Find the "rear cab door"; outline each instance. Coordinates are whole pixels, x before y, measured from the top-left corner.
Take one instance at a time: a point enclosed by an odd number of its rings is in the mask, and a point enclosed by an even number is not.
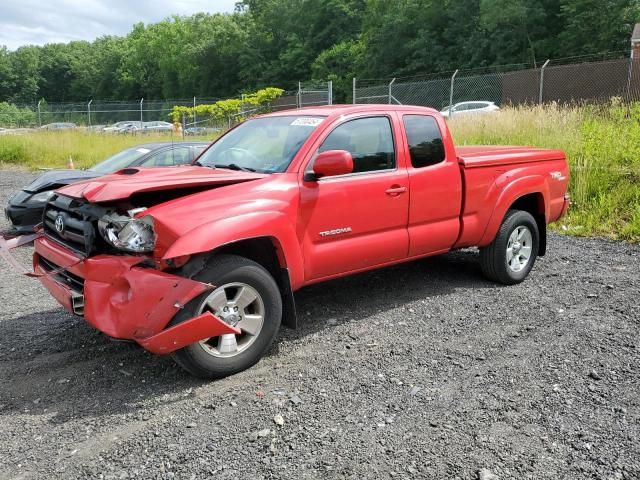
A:
[[[462,207],[462,179],[457,157],[449,131],[442,117],[423,112],[407,112],[399,111],[400,125],[403,132],[401,136],[407,156],[407,168],[410,190],[410,199],[408,225],[409,245],[409,257],[439,253],[449,250],[455,243],[460,232],[460,215]]]
[[[403,148],[405,144],[401,137],[402,128],[396,113],[381,110],[340,117],[325,130],[312,147],[300,173],[300,193],[299,228],[303,233],[303,248],[306,282],[311,282],[400,260],[406,258],[409,246],[407,227],[409,211],[409,185]],[[305,181],[302,173],[312,171],[314,159],[318,153],[327,150],[348,150],[353,156],[354,172],[350,174],[323,178],[315,181]]]

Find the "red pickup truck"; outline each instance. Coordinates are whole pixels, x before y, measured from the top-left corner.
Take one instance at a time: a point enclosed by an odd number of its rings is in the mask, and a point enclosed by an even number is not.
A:
[[[46,206],[43,219],[44,235],[36,240],[33,266],[42,283],[62,305],[111,337],[134,341],[153,353],[171,353],[180,365],[197,377],[218,378],[246,369],[258,361],[272,342],[281,324],[296,326],[294,291],[308,284],[471,246],[479,246],[481,269],[489,279],[506,284],[520,283],[530,273],[537,256],[546,253],[546,225],[560,218],[567,209],[568,166],[563,151],[501,146],[455,148],[444,118],[434,110],[420,107],[381,105],[347,105],[283,111],[250,119],[218,138],[193,165],[170,168],[130,168],[58,190]]]

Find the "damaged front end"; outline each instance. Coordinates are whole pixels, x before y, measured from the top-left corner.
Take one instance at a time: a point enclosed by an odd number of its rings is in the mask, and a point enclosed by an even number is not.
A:
[[[201,315],[167,328],[174,316],[188,303],[200,295],[213,289],[211,285],[171,273],[169,269],[176,262],[161,262],[153,254],[157,238],[152,217],[144,214],[146,208],[129,204],[98,205],[57,194],[45,209],[43,231],[44,235],[36,239],[33,260],[34,273],[61,305],[71,312],[84,317],[87,322],[110,337],[134,341],[153,353],[169,353],[197,341],[238,331],[212,314]]]
[[[71,312],[83,316],[88,323],[112,338],[134,341],[153,353],[163,354],[172,352],[194,342],[230,333],[238,333],[237,329],[209,313],[187,320],[169,328],[165,328],[173,318],[186,304],[200,295],[213,289],[211,285],[148,267],[140,257],[128,256],[98,255],[83,259],[76,257],[45,236],[35,240],[34,269],[35,274],[61,305]]]

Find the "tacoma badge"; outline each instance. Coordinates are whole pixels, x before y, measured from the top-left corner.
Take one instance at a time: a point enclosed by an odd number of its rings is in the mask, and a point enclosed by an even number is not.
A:
[[[343,228],[339,228],[331,230],[319,232],[319,235],[323,237],[342,234],[353,232],[351,227],[341,227]]]

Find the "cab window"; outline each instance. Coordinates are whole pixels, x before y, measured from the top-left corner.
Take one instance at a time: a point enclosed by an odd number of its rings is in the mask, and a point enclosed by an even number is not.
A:
[[[191,163],[191,155],[188,147],[177,147],[175,148],[169,148],[160,152],[143,162],[140,166],[151,167],[156,167],[180,165]]]
[[[192,147],[193,151],[193,157],[194,159],[199,157],[202,152],[209,146],[207,145],[196,145]]]
[[[440,130],[434,117],[423,115],[404,115],[403,119],[410,151],[411,163],[414,168],[420,168],[441,163],[445,158],[445,150]]]
[[[353,173],[367,172],[394,169],[396,165],[396,161],[392,130],[389,118],[381,116],[355,119],[346,122],[336,127],[327,137],[319,148],[318,153],[330,150],[345,150],[351,153],[354,166]]]

